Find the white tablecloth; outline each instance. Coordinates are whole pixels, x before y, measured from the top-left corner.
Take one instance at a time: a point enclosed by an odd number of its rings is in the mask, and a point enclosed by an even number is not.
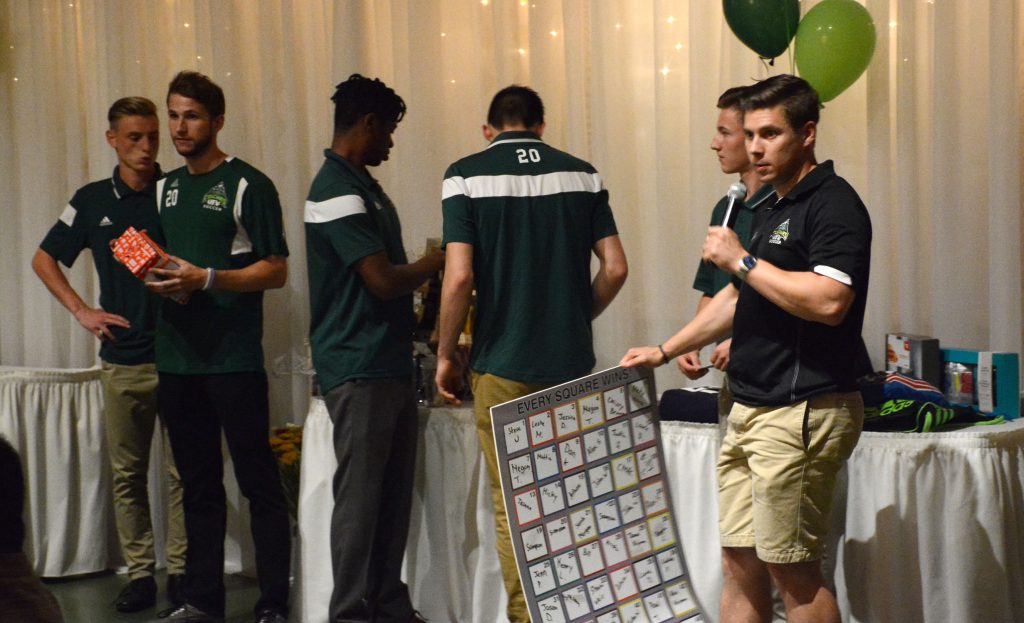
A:
[[[113,515],[110,473],[103,422],[103,399],[98,368],[71,370],[25,368],[1,366],[0,371],[0,433],[19,451],[26,480],[26,540],[24,549],[37,574],[46,577],[60,577],[120,568],[122,562]],[[248,534],[248,512],[234,480],[230,459],[225,454],[225,486],[228,497],[228,538],[226,544],[226,569],[229,573],[254,569],[251,540]],[[164,547],[167,495],[162,456],[154,442],[150,457],[149,488],[158,566],[165,565]]]
[[[1004,425],[928,435],[865,433],[848,466],[848,486],[841,488],[834,516],[835,536],[826,568],[833,569],[844,622],[1024,622],[1024,425],[1023,421]],[[470,410],[441,408],[420,412],[421,433],[414,507],[405,571],[415,606],[433,621],[505,622],[505,597],[494,547],[493,515]],[[719,443],[717,425],[668,422],[661,424],[664,448],[677,520],[692,584],[708,621],[717,621],[721,581],[714,468]],[[301,622],[324,623],[331,586],[329,554],[330,481],[334,470],[331,425],[322,401],[312,402],[303,442],[300,532],[302,547]]]

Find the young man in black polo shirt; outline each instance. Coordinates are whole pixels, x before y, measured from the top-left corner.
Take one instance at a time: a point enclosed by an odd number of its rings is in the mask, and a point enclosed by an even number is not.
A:
[[[128,97],[117,100],[108,111],[107,141],[115,151],[119,162],[110,178],[90,183],[77,191],[32,258],[33,269],[55,297],[72,313],[81,325],[100,340],[101,379],[104,395],[104,425],[113,478],[114,509],[119,540],[131,580],[114,602],[118,612],[134,612],[154,605],[156,596],[154,539],[150,514],[147,477],[154,427],[161,428],[168,474],[169,494],[167,549],[168,593],[172,604],[180,603],[186,543],[180,480],[172,458],[167,435],[157,417],[157,374],[154,363],[154,333],[158,301],[130,271],[116,262],[108,244],[131,226],[161,241],[159,218],[154,205],[154,186],[161,173],[156,158],[159,146],[159,123],[155,105],[144,97]],[[71,267],[83,249],[90,249],[100,283],[100,307],[90,307],[73,288],[57,263]]]
[[[839,622],[838,607],[821,574],[820,564],[837,472],[857,444],[863,421],[863,407],[855,380],[870,368],[861,336],[870,264],[871,224],[865,207],[850,185],[834,173],[832,162],[817,163],[814,153],[819,107],[818,96],[804,80],[783,74],[752,86],[743,102],[747,150],[761,180],[774,186],[776,198],[756,225],[748,254],[731,229],[710,227],[704,246],[704,257],[737,276],[691,322],[662,345],[629,349],[620,364],[658,366],[675,354],[701,346],[733,329],[729,379],[735,400],[718,463],[720,523],[724,579],[721,612],[722,621],[770,621],[772,581],[779,588],[790,622]]]

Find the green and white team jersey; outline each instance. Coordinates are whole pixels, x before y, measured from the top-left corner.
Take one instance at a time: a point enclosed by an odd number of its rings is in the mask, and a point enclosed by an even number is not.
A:
[[[159,219],[153,202],[155,182],[136,192],[124,183],[116,166],[111,178],[90,183],[77,191],[40,245],[41,249],[70,269],[83,249],[90,248],[100,284],[99,304],[104,310],[127,318],[132,326],[127,328],[108,326],[116,340],[102,340],[99,353],[103,361],[120,365],[135,365],[154,362],[154,336],[159,300],[129,270],[114,259],[109,243],[120,236],[129,226],[145,231],[159,245],[162,241]]]
[[[476,292],[476,318],[469,366],[474,370],[528,383],[557,383],[589,373],[595,364],[591,325],[592,294],[590,269],[593,245],[601,239],[618,233],[601,178],[590,164],[545,144],[532,132],[503,132],[482,152],[461,159],[448,168],[443,184],[444,244],[463,243],[473,245],[473,267]]]
[[[269,256],[288,256],[288,250],[284,235],[281,206],[275,186],[267,176],[240,159],[230,157],[209,173],[191,175],[185,166],[173,171],[158,182],[156,197],[168,252],[200,267],[211,267],[217,270],[241,269]],[[195,291],[185,306],[164,299],[156,336],[156,361],[158,372],[177,374],[211,374],[259,371],[263,369],[262,335],[262,292],[236,293],[215,290]]]
[[[412,373],[412,339],[414,320],[411,293],[386,302],[373,296],[366,287],[356,268],[359,260],[382,251],[393,265],[408,264],[396,208],[376,180],[352,166],[331,150],[325,150],[325,161],[313,181],[307,198],[304,216],[310,301],[310,336],[312,356],[322,392],[326,393],[346,381],[358,379],[409,377]]]

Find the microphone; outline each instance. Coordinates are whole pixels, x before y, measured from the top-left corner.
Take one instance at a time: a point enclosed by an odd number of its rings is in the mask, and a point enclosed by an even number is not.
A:
[[[723,220],[722,225],[724,227],[732,228],[735,222],[736,216],[734,209],[737,200],[741,201],[745,198],[747,191],[746,186],[741,182],[735,182],[729,186],[727,193],[729,201]]]

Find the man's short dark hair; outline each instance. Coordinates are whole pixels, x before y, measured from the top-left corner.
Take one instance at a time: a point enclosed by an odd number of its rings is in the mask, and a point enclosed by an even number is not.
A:
[[[172,93],[195,100],[203,105],[213,120],[225,114],[225,97],[222,89],[207,76],[195,71],[186,70],[178,73],[171,81],[168,88],[168,100]]]
[[[717,108],[722,110],[735,109],[739,110],[742,109],[742,102],[747,92],[748,86],[738,86],[729,88],[720,95],[717,102]]]
[[[22,516],[25,492],[23,474],[19,457],[16,451],[4,437],[0,436],[0,553],[7,554],[21,552],[24,538],[25,530]]]
[[[348,79],[336,85],[336,90],[331,99],[335,104],[334,123],[334,134],[343,133],[354,125],[367,114],[375,114],[385,121],[399,123],[408,109],[403,99],[391,88],[378,78],[370,79],[357,73],[351,75]]]
[[[129,116],[157,117],[157,110],[155,104],[150,100],[143,97],[134,96],[117,99],[111,106],[108,111],[108,121],[112,130],[115,129],[117,123],[121,118]]]
[[[493,98],[488,111],[487,121],[490,126],[499,129],[512,126],[521,125],[527,128],[531,128],[544,123],[544,105],[538,94],[529,87],[517,85],[511,85],[499,91]]]
[[[816,91],[804,79],[788,74],[781,74],[761,81],[747,88],[746,93],[741,105],[744,112],[759,109],[771,108],[781,105],[787,121],[794,130],[800,130],[809,121],[818,122],[820,114],[820,100]]]

